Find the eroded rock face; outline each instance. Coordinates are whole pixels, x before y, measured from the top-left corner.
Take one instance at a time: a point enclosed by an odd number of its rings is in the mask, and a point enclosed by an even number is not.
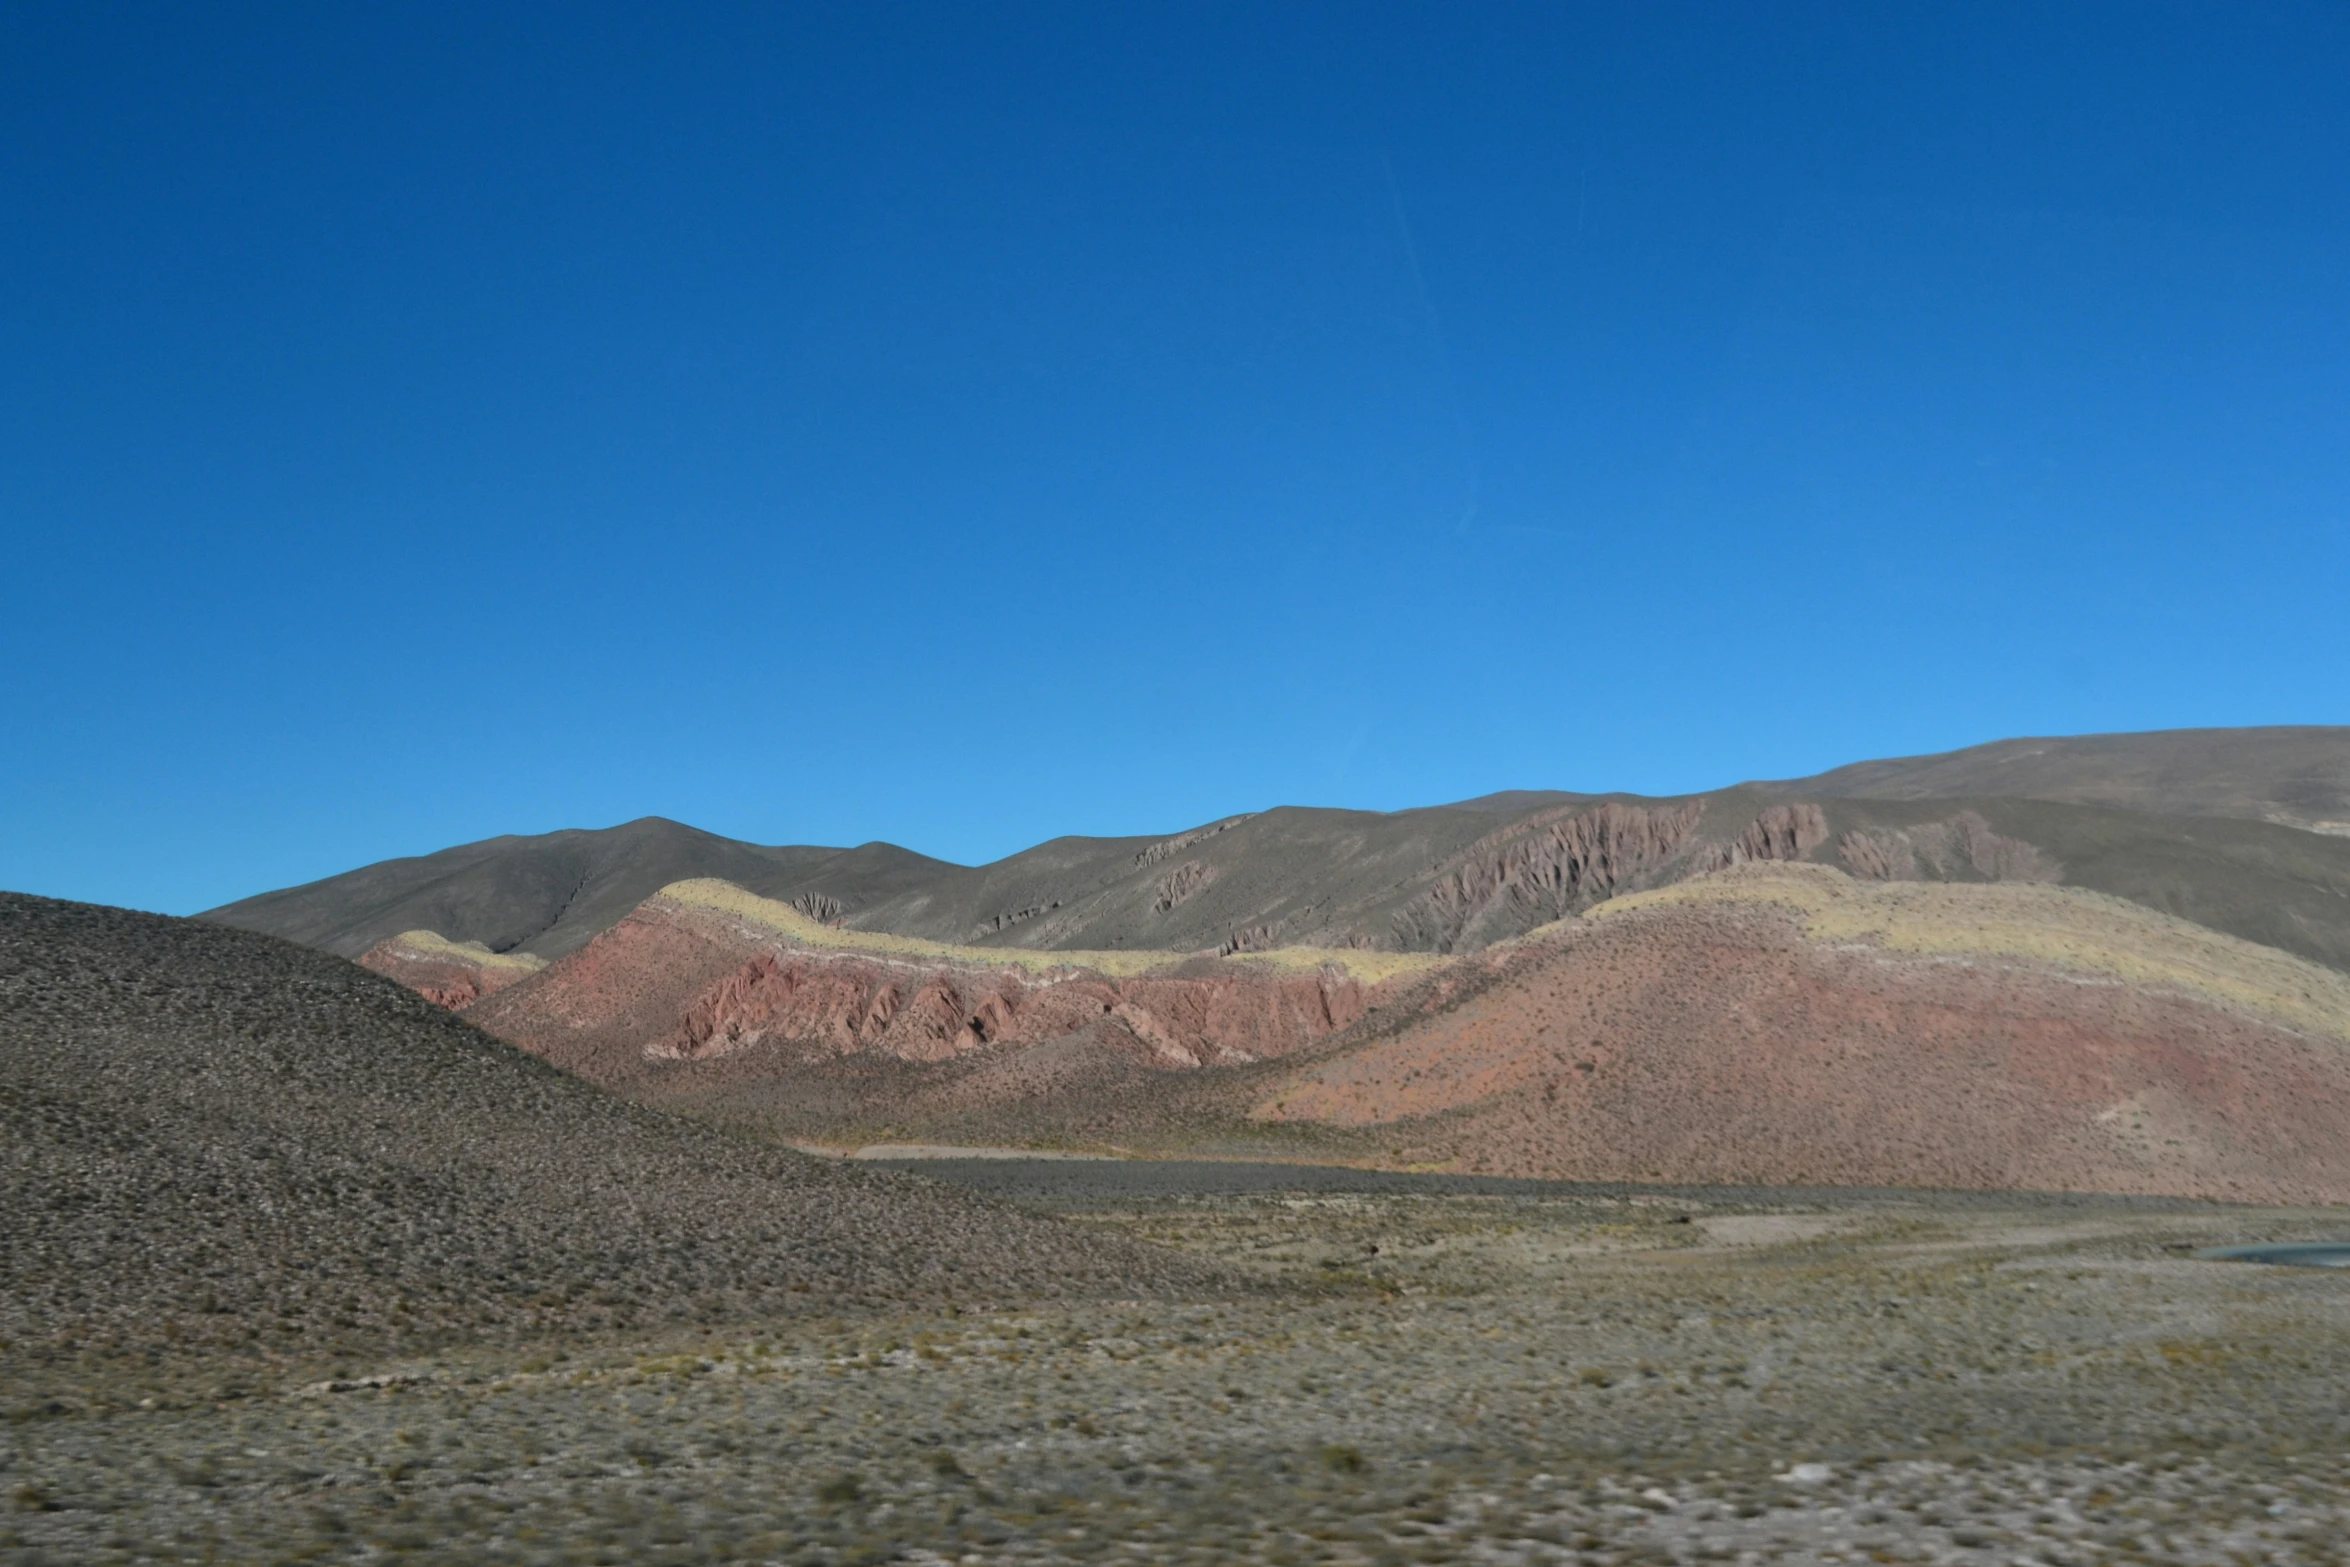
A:
[[[1610,803],[1595,808],[1563,810],[1487,837],[1463,852],[1427,891],[1393,916],[1394,937],[1403,949],[1452,952],[1563,917],[1609,897],[1651,884],[1689,844],[1704,809],[1702,800],[1671,807],[1647,807]]]
[[[1199,861],[1188,861],[1176,867],[1161,878],[1154,890],[1153,912],[1163,914],[1172,911],[1202,890],[1214,879],[1213,869]]]
[[[765,1050],[784,1064],[867,1056],[905,1062],[939,1062],[980,1050],[1011,1049],[1077,1037],[1171,1070],[1237,1064],[1284,1055],[1362,1018],[1376,988],[1334,966],[1303,970],[1170,957],[1164,970],[1115,978],[1074,965],[1037,968],[802,947],[733,919],[655,899],[520,992],[496,996],[467,1015],[491,1032],[593,1078],[614,1083],[642,1073],[649,1063],[707,1061]]]
[[[410,931],[378,943],[357,959],[362,966],[391,978],[437,1004],[457,1011],[507,987],[545,967],[544,960],[525,954],[499,954],[476,942],[454,943],[431,931]]]
[[[2063,879],[2063,865],[2030,842],[1997,834],[1980,814],[1965,810],[1946,820],[1903,829],[1882,828],[1848,831],[1838,838],[1837,852],[1846,869],[1856,877],[1872,881],[1947,880],[1963,878],[1967,869],[1987,881],[2057,882]]]
[[[1765,808],[1736,840],[1711,846],[1694,858],[1691,868],[1694,874],[1708,874],[1742,864],[1802,861],[1828,840],[1830,830],[1824,813],[1817,804],[1803,802]]]

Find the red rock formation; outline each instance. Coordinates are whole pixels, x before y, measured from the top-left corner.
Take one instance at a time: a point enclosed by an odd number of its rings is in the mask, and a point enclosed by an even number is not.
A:
[[[936,1062],[983,1049],[1016,1048],[1074,1036],[1111,1036],[1109,1046],[1171,1069],[1238,1063],[1285,1055],[1362,1017],[1374,988],[1335,966],[1304,971],[1170,956],[1164,970],[1115,978],[1074,966],[1044,968],[803,946],[724,915],[658,898],[524,986],[492,998],[466,1015],[493,1033],[597,1080],[621,1085],[666,1062],[700,1062],[757,1052],[781,1065],[861,1055],[904,1062]]]
[[[808,946],[724,910],[656,899],[569,959],[466,1009],[469,1021],[616,1090],[823,1140],[877,1128],[939,1140],[1069,1139],[1190,1146],[1259,1120],[1313,1125],[1316,1157],[1346,1148],[1385,1162],[1572,1179],[2069,1189],[2287,1201],[2350,1201],[2350,990],[2338,975],[2113,901],[2037,887],[1861,887],[1823,867],[1752,868],[1682,886],[1373,988],[1332,967],[1315,972],[1199,957],[1140,974],[894,949]]]
[[[2179,986],[2100,979],[2051,961],[1904,953],[1846,941],[1810,941],[1793,912],[1768,906],[1663,906],[1567,928],[1500,958],[1501,976],[1450,1005],[1415,1009],[1409,993],[1393,999],[1400,1022],[1261,1091],[1262,1118],[1377,1130],[1385,1158],[1496,1174],[1594,1180],[1963,1187],[2158,1193],[2254,1201],[2350,1201],[2350,1016],[2325,1034]]]

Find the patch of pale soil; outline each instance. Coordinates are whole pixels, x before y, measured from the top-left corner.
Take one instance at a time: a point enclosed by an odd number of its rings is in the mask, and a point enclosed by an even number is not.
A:
[[[1779,1214],[1750,1214],[1713,1217],[1695,1221],[1710,1245],[1725,1247],[1767,1246],[1811,1240],[1848,1227],[1851,1221],[1827,1215]]]

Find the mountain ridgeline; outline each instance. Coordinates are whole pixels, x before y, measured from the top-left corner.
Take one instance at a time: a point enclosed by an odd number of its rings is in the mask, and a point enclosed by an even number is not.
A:
[[[2350,971],[2350,728],[2295,728],[2008,741],[1940,756],[1858,764],[1810,779],[1746,785],[1676,799],[1524,791],[1397,813],[1287,807],[1227,818],[1171,835],[1056,839],[983,867],[958,866],[880,842],[849,849],[745,844],[654,817],[603,830],[500,838],[377,865],[229,905],[203,917],[359,958],[387,940],[421,932],[520,959],[555,959],[577,950],[668,884],[702,877],[724,880],[828,925],[977,948],[1238,953],[1297,947],[1447,954],[1474,952],[1612,898],[1743,863],[1810,861],[1864,880],[2062,884],[2098,891],[2335,968]]]

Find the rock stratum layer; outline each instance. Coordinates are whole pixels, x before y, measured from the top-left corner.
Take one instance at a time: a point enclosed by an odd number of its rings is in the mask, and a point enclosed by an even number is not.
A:
[[[815,1141],[965,1141],[1227,1152],[1566,1179],[2056,1189],[2287,1201],[2350,1201],[2350,977],[2111,897],[2038,883],[1867,883],[1822,866],[1758,861],[1613,900],[1514,940],[1454,959],[1335,951],[1183,958],[1147,953],[1052,954],[963,949],[830,928],[719,882],[673,886],[581,952],[467,1009],[468,1020],[617,1091]]]
[[[1383,987],[1431,968],[1433,960],[1362,952],[1285,951],[1269,956],[1188,957],[1166,953],[1044,953],[964,948],[825,926],[797,909],[707,879],[671,885],[579,952],[467,1010],[469,1021],[606,1086],[625,1088],[661,1074],[665,1066],[745,1058],[749,1071],[783,1071],[825,1062],[936,1063],[988,1050],[1000,1055],[1050,1043],[1169,1070],[1243,1064],[1287,1055],[1359,1021]]]
[[[394,980],[435,1003],[456,1011],[504,988],[547,966],[544,959],[523,953],[499,954],[478,942],[452,942],[432,931],[419,930],[384,939],[359,957],[360,966]]]

